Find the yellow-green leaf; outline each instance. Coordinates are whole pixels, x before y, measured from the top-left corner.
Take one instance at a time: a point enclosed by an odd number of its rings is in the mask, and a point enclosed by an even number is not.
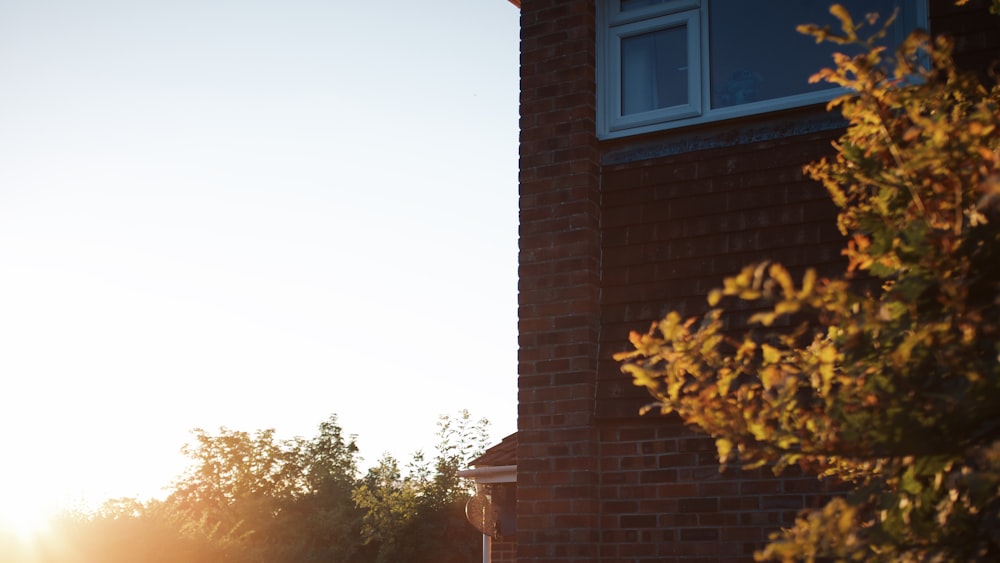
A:
[[[708,295],[707,300],[709,305],[713,307],[717,306],[723,296],[723,291],[719,289],[713,289]]]
[[[768,344],[762,344],[761,348],[765,364],[770,364],[777,363],[781,358],[781,351],[778,349]]]
[[[784,297],[787,299],[793,298],[795,294],[794,289],[794,284],[788,271],[782,265],[774,263],[769,267],[769,276],[778,283],[782,289]]]
[[[729,459],[733,446],[733,442],[725,438],[718,438],[716,441],[717,450],[720,464],[725,464]]]

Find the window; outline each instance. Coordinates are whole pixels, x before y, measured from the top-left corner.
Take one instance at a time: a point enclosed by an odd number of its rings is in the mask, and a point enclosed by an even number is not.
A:
[[[828,24],[839,30],[839,23],[829,13],[830,0],[769,0],[765,3],[745,0],[599,0],[598,109],[599,136],[609,138],[731,118],[822,102],[830,99],[839,91],[824,83],[808,84],[808,77],[821,68],[831,65],[832,44],[816,44],[814,38],[797,33],[795,27],[802,23]],[[926,23],[926,0],[839,0],[857,20],[868,12],[877,12],[885,18],[899,6],[900,12],[885,42],[896,46],[911,30]]]

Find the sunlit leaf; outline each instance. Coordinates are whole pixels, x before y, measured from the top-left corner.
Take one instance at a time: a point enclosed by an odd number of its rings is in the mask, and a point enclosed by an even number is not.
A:
[[[645,366],[656,385],[647,389],[689,424],[714,437],[723,463],[736,453],[747,467],[771,466],[776,472],[791,464],[854,487],[851,493],[804,512],[794,525],[775,534],[758,558],[784,560],[964,561],[990,559],[980,546],[995,545],[996,506],[1000,506],[1000,360],[1000,266],[1000,88],[985,88],[978,77],[955,70],[951,57],[953,40],[916,31],[904,42],[895,65],[886,63],[892,54],[877,44],[890,17],[853,19],[841,5],[830,10],[841,22],[841,32],[810,24],[798,28],[820,40],[851,46],[834,55],[834,65],[811,78],[845,89],[828,107],[839,109],[848,125],[833,146],[835,154],[803,167],[804,175],[824,185],[838,210],[836,226],[845,237],[845,274],[820,281],[815,270],[806,268],[800,288],[794,286],[791,268],[768,262],[748,265],[708,296],[710,306],[718,307],[725,296],[736,297],[734,310],[715,309],[700,325],[674,317],[662,327],[669,347],[643,339]],[[747,333],[737,338],[730,330],[749,312]],[[988,526],[974,523],[990,513]]]

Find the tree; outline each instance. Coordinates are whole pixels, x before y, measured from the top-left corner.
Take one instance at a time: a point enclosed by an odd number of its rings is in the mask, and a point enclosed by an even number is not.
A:
[[[863,39],[861,32],[875,25],[874,16],[856,24],[841,6],[830,10],[843,23],[839,32],[811,25],[799,28],[817,38],[862,49],[858,56],[835,55],[835,66],[814,76],[850,90],[829,105],[840,109],[850,125],[835,146],[837,155],[806,166],[805,173],[825,186],[839,210],[838,226],[847,239],[847,270],[841,278],[821,279],[810,269],[797,284],[783,265],[771,263],[750,265],[708,296],[711,309],[701,322],[671,312],[644,334],[631,334],[634,350],[616,356],[636,385],[645,386],[656,400],[649,408],[677,415],[715,438],[720,462],[755,467],[771,464],[777,473],[793,463],[849,485],[851,492],[801,516],[792,528],[775,534],[757,558],[787,560],[1000,561],[1000,227],[1000,86],[986,87],[975,77],[955,69],[951,41],[916,32],[904,42],[893,61],[876,43],[880,32]],[[727,331],[724,302],[755,311],[743,336]],[[1000,11],[1000,0],[992,0],[993,12]]]
[[[311,439],[278,440],[273,429],[246,432],[221,428],[216,434],[194,429],[195,442],[182,449],[194,461],[174,484],[172,493],[165,500],[110,499],[93,513],[69,513],[54,526],[55,545],[67,546],[66,553],[44,559],[66,563],[100,561],[111,563],[122,561],[281,563],[369,561],[359,536],[362,512],[354,504],[351,493],[358,480],[357,453],[354,436],[345,436],[334,415],[319,425],[319,432]]]
[[[100,561],[110,563],[132,561],[198,563],[203,562],[276,563],[404,561],[473,562],[479,557],[479,535],[464,519],[464,504],[469,493],[468,483],[456,473],[483,450],[487,437],[487,421],[473,421],[466,410],[458,418],[440,417],[438,454],[432,462],[418,452],[403,473],[395,459],[388,455],[361,480],[358,475],[358,452],[354,436],[345,436],[334,415],[321,424],[315,437],[279,440],[273,429],[244,432],[221,427],[217,434],[195,429],[195,441],[182,450],[193,460],[165,500],[111,499],[93,513],[69,513],[55,525],[50,550],[36,554],[21,550],[13,538],[0,537],[4,555],[14,563],[60,562],[68,563]]]
[[[252,433],[221,428],[217,436],[195,429],[196,444],[186,446],[182,451],[195,461],[178,482],[167,502],[186,515],[186,526],[203,536],[238,539],[243,551],[243,561],[353,561],[358,554],[361,513],[353,503],[352,494],[357,478],[357,449],[353,436],[345,436],[334,415],[319,425],[319,433],[312,439],[277,440],[273,428]]]
[[[386,454],[380,459],[378,464],[369,470],[353,494],[354,501],[363,512],[362,538],[366,545],[373,545],[376,551],[375,561],[379,563],[398,560],[408,560],[416,555],[415,547],[406,541],[407,532],[418,518],[417,503],[420,482],[410,477],[404,477],[397,461],[393,456]]]
[[[318,434],[311,440],[296,439],[294,449],[298,457],[297,464],[302,473],[302,490],[294,501],[283,506],[279,520],[281,537],[285,538],[284,544],[295,546],[296,551],[281,560],[301,562],[309,561],[338,562],[365,560],[362,556],[364,550],[360,538],[362,512],[354,504],[352,494],[358,479],[358,451],[353,436],[345,437],[335,417],[331,417],[320,425]],[[267,561],[277,560],[273,557]]]
[[[87,563],[97,561],[104,563],[127,563],[137,561],[153,563],[183,562],[188,563],[207,563],[241,560],[237,557],[241,550],[238,538],[215,533],[203,526],[204,522],[191,522],[172,505],[159,501],[139,502],[133,498],[108,499],[94,513],[69,512],[53,523],[51,532],[45,542],[49,552],[20,560],[24,563],[56,562],[61,563]]]
[[[421,451],[416,453],[405,474],[392,456],[385,455],[376,467],[370,470],[354,493],[356,504],[365,511],[362,533],[366,543],[377,546],[376,562],[398,561],[446,563],[475,562],[480,555],[479,534],[465,519],[464,506],[471,492],[469,482],[458,477],[458,471],[483,452],[488,438],[488,420],[474,421],[468,411],[463,410],[458,418],[443,416],[439,417],[437,454],[433,462],[426,461]]]
[[[283,443],[277,440],[273,429],[259,430],[253,434],[222,427],[216,436],[199,429],[193,430],[197,443],[185,445],[181,451],[195,462],[174,486],[174,491],[167,500],[181,511],[187,513],[190,521],[200,523],[214,534],[242,536],[256,535],[255,542],[265,541],[281,508],[302,493],[305,486],[302,480],[299,452],[293,443]]]

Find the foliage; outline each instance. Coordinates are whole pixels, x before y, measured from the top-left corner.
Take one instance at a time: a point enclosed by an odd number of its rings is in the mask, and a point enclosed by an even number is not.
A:
[[[786,560],[983,561],[1000,559],[1000,215],[1000,87],[988,88],[953,66],[951,41],[916,32],[904,42],[893,62],[875,42],[881,33],[863,39],[859,31],[875,24],[874,16],[857,25],[841,6],[830,9],[843,23],[839,32],[813,26],[799,28],[821,40],[862,47],[861,55],[835,55],[835,66],[813,76],[851,91],[829,104],[840,109],[850,125],[835,146],[836,155],[807,166],[804,172],[824,185],[839,208],[838,225],[846,239],[847,272],[839,279],[821,279],[810,269],[798,281],[780,263],[751,264],[708,296],[711,310],[701,322],[670,313],[646,334],[631,334],[634,350],[617,356],[636,384],[648,388],[660,413],[675,413],[715,438],[720,462],[755,467],[771,463],[777,473],[793,463],[849,484],[852,492],[800,517],[792,528],[776,535],[757,558]],[[735,317],[720,306],[723,299],[751,312],[748,331],[739,338],[725,327]]]
[[[111,563],[134,561],[165,563],[180,561],[192,563],[207,563],[226,561],[236,561],[239,548],[238,538],[215,533],[207,528],[204,521],[189,522],[169,504],[159,501],[139,502],[133,499],[113,499],[106,501],[93,515],[68,514],[53,526],[53,531],[46,540],[48,555],[40,556],[39,560],[63,563],[90,563],[96,561]],[[26,557],[25,563],[33,560]]]
[[[112,563],[140,561],[152,563],[275,563],[407,561],[474,562],[480,555],[479,533],[463,518],[468,486],[456,473],[485,446],[487,421],[473,423],[465,410],[460,419],[442,417],[439,424],[441,441],[434,465],[424,462],[422,454],[416,453],[409,472],[403,477],[394,458],[387,457],[360,479],[355,438],[344,434],[334,415],[319,425],[318,433],[311,439],[278,440],[273,429],[246,432],[222,428],[214,434],[196,428],[193,442],[182,450],[192,461],[166,499],[141,502],[134,499],[111,499],[93,513],[70,513],[55,524],[43,551],[25,550],[12,539],[0,536],[0,553],[11,563]]]
[[[1000,15],[1000,0],[989,0],[989,8],[991,13],[995,14]],[[961,6],[969,3],[969,0],[956,0],[954,4]]]
[[[217,542],[235,542],[262,561],[284,560],[293,561],[348,561],[356,550],[360,515],[349,500],[357,471],[357,448],[352,437],[345,437],[335,417],[320,424],[318,435],[312,439],[277,440],[273,428],[250,433],[222,428],[217,436],[198,429],[194,431],[196,445],[187,445],[183,450],[194,462],[175,485],[167,503],[183,517],[185,533]]]
[[[377,561],[443,562],[474,561],[481,552],[478,545],[479,533],[466,521],[464,507],[472,491],[467,481],[456,474],[484,450],[487,438],[488,422],[484,419],[473,421],[469,412],[463,410],[458,418],[443,416],[439,419],[437,453],[432,465],[425,460],[422,452],[417,452],[405,476],[394,458],[384,455],[378,465],[370,470],[354,493],[355,502],[365,510],[363,533],[364,541],[378,543]]]

